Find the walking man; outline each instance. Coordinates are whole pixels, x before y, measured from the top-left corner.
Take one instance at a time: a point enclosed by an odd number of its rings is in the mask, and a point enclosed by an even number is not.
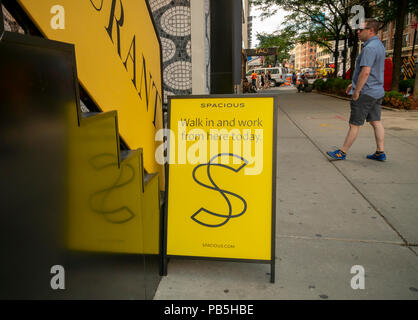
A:
[[[347,87],[346,94],[352,94],[352,98],[350,102],[351,110],[349,125],[349,130],[342,147],[334,151],[328,151],[327,154],[332,158],[336,160],[345,160],[347,152],[358,136],[359,130],[366,120],[373,126],[377,148],[375,153],[366,156],[369,159],[381,161],[386,160],[386,155],[384,151],[384,129],[381,120],[381,105],[384,95],[384,87],[383,89],[384,76],[385,47],[376,35],[380,23],[374,19],[366,19],[358,31],[360,41],[364,42],[361,52],[356,61],[356,65],[352,83]]]

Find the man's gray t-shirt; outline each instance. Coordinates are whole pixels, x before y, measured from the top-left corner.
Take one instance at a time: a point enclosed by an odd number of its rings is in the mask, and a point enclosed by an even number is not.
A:
[[[368,78],[360,93],[368,95],[376,99],[384,98],[384,90],[383,86],[384,82],[384,72],[385,50],[384,46],[377,36],[372,37],[363,44],[362,50],[356,61],[355,71],[352,80],[352,87],[351,94],[353,93],[361,70],[361,67],[366,66],[371,68],[369,77]]]

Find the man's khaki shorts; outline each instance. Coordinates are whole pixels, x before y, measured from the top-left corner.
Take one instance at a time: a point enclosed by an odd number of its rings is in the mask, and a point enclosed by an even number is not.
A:
[[[374,121],[381,121],[381,105],[383,98],[377,99],[365,94],[360,94],[359,98],[355,101],[352,99],[350,102],[351,111],[349,123],[355,125],[359,126],[363,125],[365,121],[369,122]]]

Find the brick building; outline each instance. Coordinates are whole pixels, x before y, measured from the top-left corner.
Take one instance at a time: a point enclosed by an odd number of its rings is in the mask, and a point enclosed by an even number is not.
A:
[[[402,45],[402,57],[411,56],[413,43],[414,41],[415,29],[411,26],[417,21],[417,17],[411,13],[406,16],[405,20],[405,24],[403,32]],[[394,43],[395,27],[395,22],[391,22],[378,32],[378,36],[382,41],[386,49],[386,55],[389,57],[393,56]],[[416,35],[414,55],[416,59],[418,56],[418,38]]]
[[[317,67],[323,68],[327,66],[330,63],[332,55],[331,54],[327,48],[322,47],[318,47],[317,50],[316,56],[317,62]]]
[[[317,48],[316,44],[309,42],[302,44],[298,43],[295,48],[294,50],[295,58],[295,68],[296,70],[300,70],[304,68],[315,68],[316,66],[316,54]]]

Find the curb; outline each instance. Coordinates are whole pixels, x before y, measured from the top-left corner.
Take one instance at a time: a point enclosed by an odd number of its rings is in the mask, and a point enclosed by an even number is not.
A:
[[[399,109],[386,106],[382,105],[381,108],[387,110],[397,112],[418,112],[418,110],[411,110]],[[349,98],[340,96],[317,91],[317,90],[314,91],[317,93],[323,95],[340,99],[348,101],[352,100]]]
[[[350,101],[351,99],[349,98],[336,95],[327,93],[321,92],[317,90],[314,91],[317,93],[323,95],[332,97],[337,98],[343,100]]]

